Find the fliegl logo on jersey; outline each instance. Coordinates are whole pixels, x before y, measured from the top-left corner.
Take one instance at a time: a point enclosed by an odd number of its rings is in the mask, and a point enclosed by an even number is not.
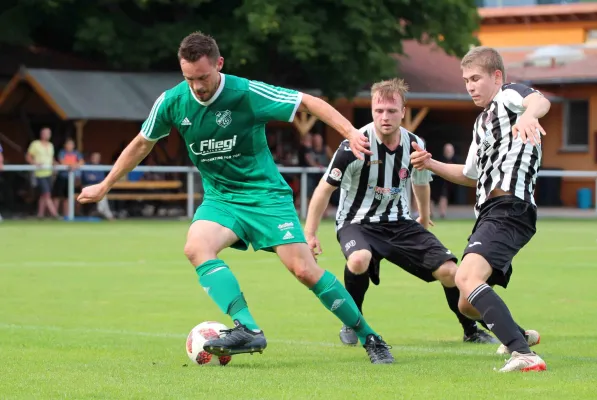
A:
[[[199,144],[195,143],[191,143],[189,146],[192,153],[199,156],[205,156],[214,154],[227,153],[232,152],[236,144],[237,136],[238,135],[234,135],[232,139],[218,140],[212,139],[202,140]]]

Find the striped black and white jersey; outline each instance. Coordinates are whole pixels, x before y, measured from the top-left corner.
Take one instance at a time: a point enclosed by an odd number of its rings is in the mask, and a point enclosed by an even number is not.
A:
[[[475,213],[478,217],[480,208],[487,198],[492,190],[499,188],[510,193],[523,200],[535,204],[534,193],[537,175],[541,163],[542,151],[540,145],[524,144],[520,138],[513,139],[512,128],[524,112],[523,99],[530,94],[539,92],[522,84],[509,83],[503,85],[492,101],[477,118],[474,126],[473,137],[463,172],[466,177],[477,179]]]
[[[422,185],[431,182],[431,174],[427,171],[418,171],[410,165],[411,142],[415,141],[423,148],[424,144],[422,139],[401,127],[401,143],[394,151],[390,151],[376,136],[374,124],[370,123],[359,130],[368,137],[373,155],[365,155],[363,160],[357,159],[352,152],[347,140],[341,143],[323,177],[330,185],[342,188],[336,218],[336,226],[337,230],[348,224],[358,223],[362,224],[395,221],[403,219],[411,219],[407,189],[411,181],[415,184]]]

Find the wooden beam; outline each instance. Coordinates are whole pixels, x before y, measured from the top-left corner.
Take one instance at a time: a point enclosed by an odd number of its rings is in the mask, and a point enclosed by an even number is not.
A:
[[[29,73],[25,73],[24,80],[28,82],[32,87],[37,94],[47,103],[62,120],[67,120],[68,118],[64,111],[49,94]]]
[[[414,132],[424,119],[427,115],[429,111],[429,107],[422,107],[416,115],[414,119],[412,117],[412,107],[406,107],[405,114],[402,125],[404,128],[412,132]]]
[[[297,129],[302,136],[306,135],[313,127],[316,122],[317,122],[318,118],[312,115],[310,115],[305,112],[298,112],[293,120],[293,124]]]
[[[83,139],[84,127],[87,122],[87,120],[78,120],[74,122],[76,129],[76,138],[77,150],[82,153],[83,151]]]
[[[412,122],[411,127],[411,132],[414,132],[418,127],[427,115],[429,111],[429,107],[423,107],[417,114]]]
[[[21,81],[23,77],[20,71],[13,76],[4,89],[0,95],[0,106],[4,103],[11,93],[16,89],[18,85]]]

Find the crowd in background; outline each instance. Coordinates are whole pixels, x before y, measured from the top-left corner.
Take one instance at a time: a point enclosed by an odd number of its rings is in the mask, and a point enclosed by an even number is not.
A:
[[[75,140],[66,137],[60,144],[53,141],[51,128],[45,127],[39,131],[39,137],[31,142],[27,148],[25,158],[28,163],[39,167],[33,173],[19,174],[7,180],[8,174],[0,174],[0,210],[8,208],[20,215],[59,219],[69,215],[68,190],[68,171],[52,171],[52,165],[64,165],[75,173],[75,192],[80,191],[81,187],[100,182],[106,174],[102,171],[79,171],[82,165],[102,165],[102,155],[98,152],[91,152],[85,155],[76,150]],[[322,133],[313,131],[301,136],[292,130],[272,129],[267,131],[267,143],[276,163],[282,167],[315,167],[320,169],[320,173],[309,174],[307,181],[307,200],[309,201],[318,183],[331,160],[336,149],[327,144]],[[465,190],[436,176],[432,185],[432,197],[437,206],[437,217],[446,217],[448,203],[465,204]],[[83,208],[75,202],[76,215],[94,215],[109,219],[115,218],[109,201],[105,199],[96,206]],[[282,173],[284,178],[294,191],[296,208],[300,209],[300,174]],[[450,143],[445,143],[441,161],[451,163],[463,163]],[[333,216],[335,208],[338,204],[339,191],[335,191],[326,216]],[[130,214],[126,209],[127,204],[118,204],[119,215],[124,217]],[[154,179],[156,174],[145,174],[138,179]],[[0,170],[3,164],[2,149],[0,144]],[[184,208],[183,204],[172,207]]]

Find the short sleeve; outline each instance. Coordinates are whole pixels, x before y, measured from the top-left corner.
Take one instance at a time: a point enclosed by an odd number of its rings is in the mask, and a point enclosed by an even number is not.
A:
[[[298,91],[270,85],[259,81],[249,81],[249,94],[252,109],[257,121],[264,123],[271,121],[278,121],[291,122],[293,121],[297,110],[302,100],[302,93]]]
[[[417,185],[424,185],[428,184],[433,180],[432,177],[431,171],[425,169],[420,171],[413,167],[411,176],[412,184]],[[417,143],[422,149],[426,149],[426,146],[424,140],[417,136],[413,135],[415,138]]]
[[[346,177],[348,171],[349,165],[357,159],[349,146],[347,141],[343,141],[335,153],[323,177],[324,180],[329,184],[336,187],[340,186]]]
[[[474,180],[478,180],[477,161],[477,156],[478,146],[475,140],[473,138],[467,157],[463,170],[463,174],[467,177]]]
[[[37,141],[33,140],[28,147],[27,152],[27,153],[32,155],[35,156],[36,149],[37,143]]]
[[[151,141],[156,141],[169,135],[172,125],[168,116],[167,108],[164,103],[165,99],[165,92],[157,98],[147,118],[142,125],[141,132],[142,136]]]
[[[523,84],[515,83],[504,85],[503,90],[503,101],[505,106],[509,109],[517,113],[521,113],[524,112],[525,108],[523,105],[524,98],[533,93],[537,93],[541,94],[540,92]]]
[[[65,154],[65,150],[60,150],[58,154],[58,160],[62,160],[64,158]]]

